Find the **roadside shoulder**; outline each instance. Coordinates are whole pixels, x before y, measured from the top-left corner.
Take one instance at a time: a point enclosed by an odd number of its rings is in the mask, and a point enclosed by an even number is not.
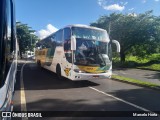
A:
[[[122,76],[116,75],[112,75],[112,78],[110,79],[122,82],[131,84],[143,87],[145,87],[156,90],[160,90],[160,85],[155,84],[150,82],[147,82],[135,79]]]

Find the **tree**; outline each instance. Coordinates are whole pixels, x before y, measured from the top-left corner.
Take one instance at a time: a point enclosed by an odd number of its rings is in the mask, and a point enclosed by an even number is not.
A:
[[[92,23],[89,25],[99,27],[107,30],[109,33],[111,39],[115,39],[119,41],[121,45],[121,50],[120,54],[121,62],[125,62],[125,57],[131,49],[133,50],[133,47],[138,46],[140,47],[144,45],[144,44],[149,45],[149,43],[158,43],[160,40],[160,18],[152,15],[152,11],[149,11],[143,14],[139,14],[137,15],[133,13],[134,14],[129,14],[123,15],[125,14],[119,14],[113,13],[108,16],[103,16],[98,19],[97,22]],[[152,49],[156,49],[154,48],[152,47]]]
[[[37,41],[39,40],[37,36],[34,34],[32,34],[36,31],[34,30],[32,30],[31,27],[30,28],[27,24],[23,24],[20,22],[16,22],[17,34],[18,43],[19,43],[20,56],[22,59],[22,53],[26,53],[24,52],[28,50],[33,51],[33,49],[35,46],[36,41]]]

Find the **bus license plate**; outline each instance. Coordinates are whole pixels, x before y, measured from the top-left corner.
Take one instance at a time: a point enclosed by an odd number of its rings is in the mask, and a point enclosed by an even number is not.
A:
[[[93,78],[100,78],[98,77],[100,76],[97,75],[93,76]]]

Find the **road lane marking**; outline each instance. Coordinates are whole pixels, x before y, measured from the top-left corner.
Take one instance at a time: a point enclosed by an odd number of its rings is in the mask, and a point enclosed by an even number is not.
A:
[[[23,71],[24,67],[27,63],[26,61],[25,65],[24,63],[21,69],[21,74],[20,78],[21,84],[21,92],[20,90],[21,98],[21,112],[27,112],[26,103],[25,92],[24,88],[23,75]],[[28,117],[23,117],[22,120],[28,120]]]
[[[146,112],[155,113],[150,110],[146,109],[142,107],[132,103],[124,100],[120,98],[116,97],[112,95],[99,90],[93,87],[88,87],[91,89],[96,91],[105,95],[113,98],[117,100],[127,104],[141,110]]]

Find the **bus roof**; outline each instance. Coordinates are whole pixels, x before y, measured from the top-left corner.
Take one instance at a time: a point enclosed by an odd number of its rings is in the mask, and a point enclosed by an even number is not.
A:
[[[93,29],[97,30],[106,31],[106,30],[99,28],[91,26],[80,24],[71,24],[73,25],[68,25],[60,29],[55,32],[54,32],[51,34],[40,40],[38,43],[51,36],[57,32],[58,31],[65,28],[70,27],[70,28],[73,27],[79,27],[84,28]]]
[[[69,25],[63,28],[70,27],[79,27],[86,28],[99,30],[106,31],[106,30],[99,28],[91,26],[80,24],[71,24],[73,25]]]

